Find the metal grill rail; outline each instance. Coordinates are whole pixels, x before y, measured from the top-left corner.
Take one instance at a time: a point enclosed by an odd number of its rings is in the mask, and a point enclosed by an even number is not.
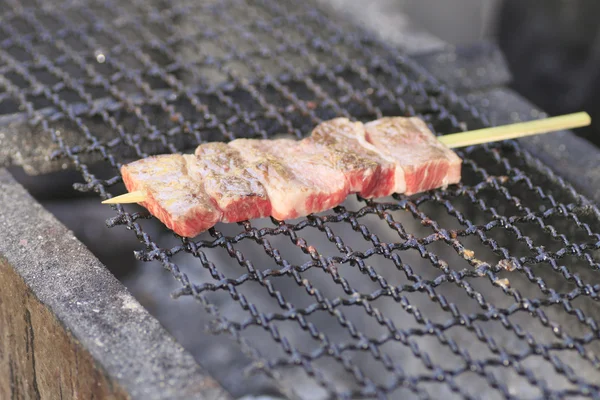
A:
[[[276,379],[290,371],[302,371],[321,388],[320,397],[353,398],[439,397],[442,393],[465,398],[489,397],[524,398],[599,397],[598,294],[599,210],[515,142],[473,147],[458,153],[464,160],[463,184],[411,197],[400,196],[374,201],[356,198],[333,210],[296,221],[265,220],[218,226],[194,240],[156,241],[143,231],[148,213],[117,205],[110,226],[123,225],[133,231],[145,248],[135,254],[143,261],[159,261],[181,285],[175,296],[193,296],[214,317],[213,332],[228,332],[256,362],[255,367]],[[123,163],[153,154],[191,150],[200,142],[248,137],[269,138],[280,133],[302,138],[317,122],[341,115],[365,121],[388,115],[418,115],[437,132],[448,133],[489,125],[483,115],[408,58],[362,34],[351,33],[312,8],[273,0],[196,2],[131,1],[119,3],[111,0],[46,2],[8,0],[0,4],[0,111],[5,121],[24,118],[37,133],[51,137],[57,148],[52,157],[71,161],[86,181],[75,188],[95,192],[103,198],[123,190],[118,170]],[[214,306],[216,297],[226,295],[242,309],[244,318],[231,317]],[[287,378],[280,389],[289,396],[309,396]],[[96,176],[89,168],[95,161],[112,167],[112,176]],[[199,265],[206,271],[206,281],[192,279]],[[217,253],[231,258],[227,265],[212,261]],[[295,340],[298,330],[306,333],[306,341]]]

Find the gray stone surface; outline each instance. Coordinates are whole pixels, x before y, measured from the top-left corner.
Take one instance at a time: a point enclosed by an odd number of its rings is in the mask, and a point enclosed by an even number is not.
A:
[[[124,288],[88,250],[76,239],[74,235],[45,210],[4,170],[0,168],[0,231],[2,235],[0,242],[0,253],[24,280],[42,304],[49,308],[64,326],[91,354],[109,375],[118,382],[136,399],[224,399],[228,397],[214,380],[206,375],[196,362]]]
[[[46,135],[41,135],[30,127],[23,129],[25,123],[22,118],[23,114],[19,114],[9,121],[5,118],[0,118],[0,167],[8,167],[14,165],[23,166],[24,170],[29,174],[39,174],[68,168],[68,163],[58,161],[50,162],[48,159],[48,154],[59,149],[58,144],[52,142],[51,138]],[[33,147],[32,143],[37,143]]]

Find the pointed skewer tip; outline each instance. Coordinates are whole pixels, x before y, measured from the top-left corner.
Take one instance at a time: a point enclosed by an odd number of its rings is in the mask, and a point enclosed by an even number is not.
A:
[[[136,203],[140,203],[146,201],[146,194],[141,191],[135,191],[118,196],[102,201],[102,204],[117,204]]]

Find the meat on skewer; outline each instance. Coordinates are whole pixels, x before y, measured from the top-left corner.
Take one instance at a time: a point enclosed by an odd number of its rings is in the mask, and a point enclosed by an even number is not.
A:
[[[395,161],[398,171],[402,170],[404,179],[404,189],[396,188],[396,192],[410,195],[421,192],[459,182],[461,177],[461,168],[462,160],[449,148],[440,142],[430,131],[425,123],[417,118],[383,118],[366,124],[366,140],[385,156]]]
[[[368,198],[406,192],[408,175],[413,186],[409,189],[429,190],[441,186],[456,183],[460,180],[460,159],[449,149],[440,144],[424,124],[420,126],[417,118],[387,118],[381,124],[371,125],[369,135],[362,123],[352,122],[344,118],[338,118],[318,125],[310,137],[300,141],[288,139],[266,140],[238,139],[228,143],[210,143],[199,146],[194,155],[166,155],[137,161],[123,167],[122,172],[128,191],[145,190],[151,195],[142,204],[166,225],[181,236],[193,236],[209,228],[218,222],[236,222],[270,215],[279,220],[291,219],[326,210],[338,205],[352,192]],[[451,169],[448,154],[454,156]],[[417,184],[413,183],[419,178],[423,180]],[[376,140],[369,142],[370,136]]]
[[[143,191],[147,197],[141,204],[169,228],[181,236],[192,237],[213,226],[221,220],[222,213],[213,200],[205,191],[201,182],[190,178],[186,164],[186,158],[177,154],[163,155],[142,159],[122,167],[121,172],[125,185],[129,191]]]
[[[365,127],[361,122],[352,122],[345,118],[337,118],[320,124],[315,128],[310,136],[302,140],[310,147],[316,147],[313,151],[318,152],[332,162],[332,167],[343,173],[349,185],[350,192],[357,193],[364,198],[385,197],[395,192],[404,193],[404,175],[402,169],[397,169],[394,160],[384,156],[384,154],[367,141]]]
[[[237,149],[219,141],[202,145],[197,148],[195,155],[183,155],[187,160],[188,174],[195,182],[202,182],[206,194],[214,200],[218,209],[223,213],[221,222],[236,222],[251,219],[265,217],[271,215],[271,202],[264,187],[248,170],[248,164]]]
[[[129,202],[138,202],[177,234],[191,238],[220,222],[235,222],[256,218],[270,216],[280,220],[294,218],[329,209],[341,203],[349,193],[357,193],[366,198],[381,197],[394,193],[413,194],[457,183],[461,180],[461,160],[450,148],[513,138],[562,129],[567,129],[589,125],[591,119],[585,112],[477,131],[467,132],[436,138],[422,121],[416,118],[386,118],[363,124],[339,118],[319,124],[308,138],[298,141],[287,139],[268,140],[238,139],[228,143],[207,143],[198,147],[194,155],[163,155],[146,158],[123,166],[121,172],[129,194],[104,201],[108,203],[127,202],[122,198],[129,197]]]
[[[263,140],[238,139],[231,142],[230,146],[237,149],[248,162],[247,171],[263,184],[268,194],[272,206],[271,216],[279,220],[291,219],[322,211],[338,205],[346,198],[349,193],[348,185],[342,172],[333,168],[330,161],[311,146],[303,142],[289,139]]]

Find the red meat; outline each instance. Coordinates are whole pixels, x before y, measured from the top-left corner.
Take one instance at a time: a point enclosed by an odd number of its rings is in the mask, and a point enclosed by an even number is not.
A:
[[[237,139],[228,145],[238,150],[247,163],[246,170],[265,187],[272,205],[271,215],[278,220],[291,219],[326,210],[340,204],[349,193],[348,186],[343,174],[332,167],[330,162],[325,158],[310,145],[289,139],[265,140]]]
[[[222,222],[236,222],[269,216],[271,212],[271,204],[264,186],[246,170],[244,161],[237,150],[223,143],[209,143],[199,146],[196,150],[195,155],[183,155],[187,162],[188,173],[194,181],[201,182],[205,191],[216,203],[218,207],[222,212]]]
[[[123,166],[121,172],[126,187],[129,192],[136,191],[145,191],[147,198],[141,204],[169,228],[181,236],[192,237],[203,231],[207,230],[221,220],[222,214],[211,197],[207,195],[199,182],[192,179],[188,176],[185,160],[181,155],[160,155],[139,160]]]
[[[372,144],[382,153],[389,158],[394,159],[398,167],[404,171],[406,186],[404,193],[410,195],[460,182],[462,160],[450,149],[437,140],[424,122],[417,118],[390,117],[377,120],[366,124],[367,140]]]
[[[404,189],[403,172],[396,173],[396,164],[394,160],[388,158],[366,141],[364,125],[359,122],[352,122],[345,118],[338,118],[318,124],[310,137],[303,142],[313,144],[324,154],[329,154],[329,158],[336,169],[342,172],[349,183],[350,192],[357,193],[365,198],[383,197],[395,192],[402,193]]]

